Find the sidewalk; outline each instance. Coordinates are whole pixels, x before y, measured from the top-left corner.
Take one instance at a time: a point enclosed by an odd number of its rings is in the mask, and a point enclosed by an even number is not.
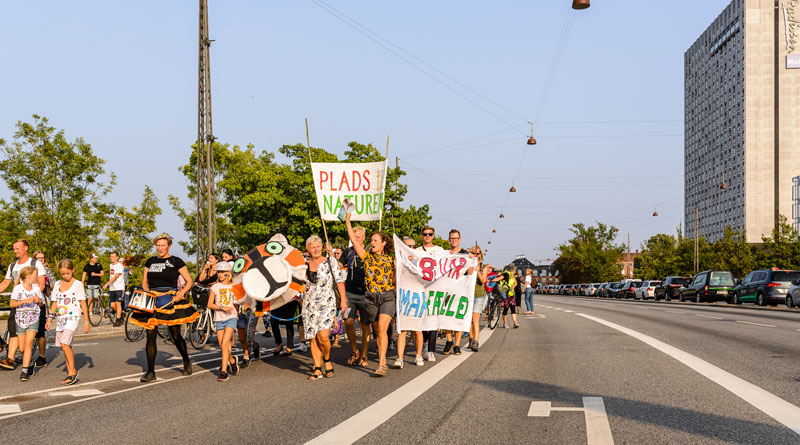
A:
[[[124,325],[114,328],[108,318],[104,318],[101,324],[96,327],[91,327],[89,333],[83,333],[83,320],[79,325],[79,329],[75,333],[74,338],[76,339],[108,337],[119,336],[124,336]],[[7,327],[8,320],[4,319],[0,321],[0,335],[5,334]],[[47,332],[48,343],[53,343],[55,336],[55,329],[53,328]]]

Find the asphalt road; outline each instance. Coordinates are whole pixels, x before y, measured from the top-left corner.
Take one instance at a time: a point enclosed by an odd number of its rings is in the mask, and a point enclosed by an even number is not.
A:
[[[143,342],[130,344],[121,337],[80,339],[75,348],[82,383],[64,388],[57,383],[64,376],[63,355],[55,347],[47,352],[51,364],[26,383],[18,382],[19,372],[0,372],[0,422],[4,431],[34,434],[67,443],[93,441],[129,443],[201,440],[219,443],[241,442],[336,443],[800,443],[800,357],[800,314],[706,305],[622,301],[536,295],[536,317],[519,317],[520,329],[484,330],[481,351],[457,356],[437,355],[437,361],[418,368],[412,363],[379,379],[370,375],[376,364],[373,359],[369,370],[344,367],[350,348],[334,349],[335,378],[307,381],[311,361],[308,353],[295,352],[292,357],[275,357],[266,351],[273,347],[271,339],[262,341],[265,357],[225,383],[216,382],[219,353],[214,347],[192,352],[196,372],[188,378],[180,375],[181,362],[174,347],[159,341],[158,382],[139,384],[144,364]]]

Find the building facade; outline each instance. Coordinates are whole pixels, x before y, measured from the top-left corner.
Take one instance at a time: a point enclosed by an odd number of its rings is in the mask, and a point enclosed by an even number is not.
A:
[[[748,242],[761,242],[761,235],[768,235],[781,214],[791,221],[793,204],[792,187],[794,177],[800,174],[800,8],[800,0],[733,0],[684,54],[685,67],[684,218],[687,236],[694,237],[696,224],[700,235],[712,242],[722,237],[725,226],[746,232]]]

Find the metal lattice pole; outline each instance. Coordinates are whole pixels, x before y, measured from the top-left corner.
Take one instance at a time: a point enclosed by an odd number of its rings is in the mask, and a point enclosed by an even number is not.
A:
[[[212,122],[210,76],[210,48],[211,42],[208,31],[208,15],[207,0],[199,0],[198,81],[198,123],[196,177],[196,204],[197,208],[196,227],[197,264],[201,264],[210,253],[214,251],[216,244],[216,228],[215,205],[213,145],[214,140]]]

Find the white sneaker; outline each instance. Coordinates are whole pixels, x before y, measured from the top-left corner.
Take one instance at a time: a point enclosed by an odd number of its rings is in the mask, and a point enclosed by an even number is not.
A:
[[[308,349],[305,343],[301,343],[297,349],[302,352],[307,352]]]
[[[422,356],[421,355],[417,355],[415,359],[415,362],[417,366],[424,366],[424,361]]]
[[[394,368],[402,369],[403,367],[403,359],[399,358],[394,362]]]
[[[433,352],[428,352],[426,356],[426,360],[430,362],[434,362],[436,361],[435,356]]]

